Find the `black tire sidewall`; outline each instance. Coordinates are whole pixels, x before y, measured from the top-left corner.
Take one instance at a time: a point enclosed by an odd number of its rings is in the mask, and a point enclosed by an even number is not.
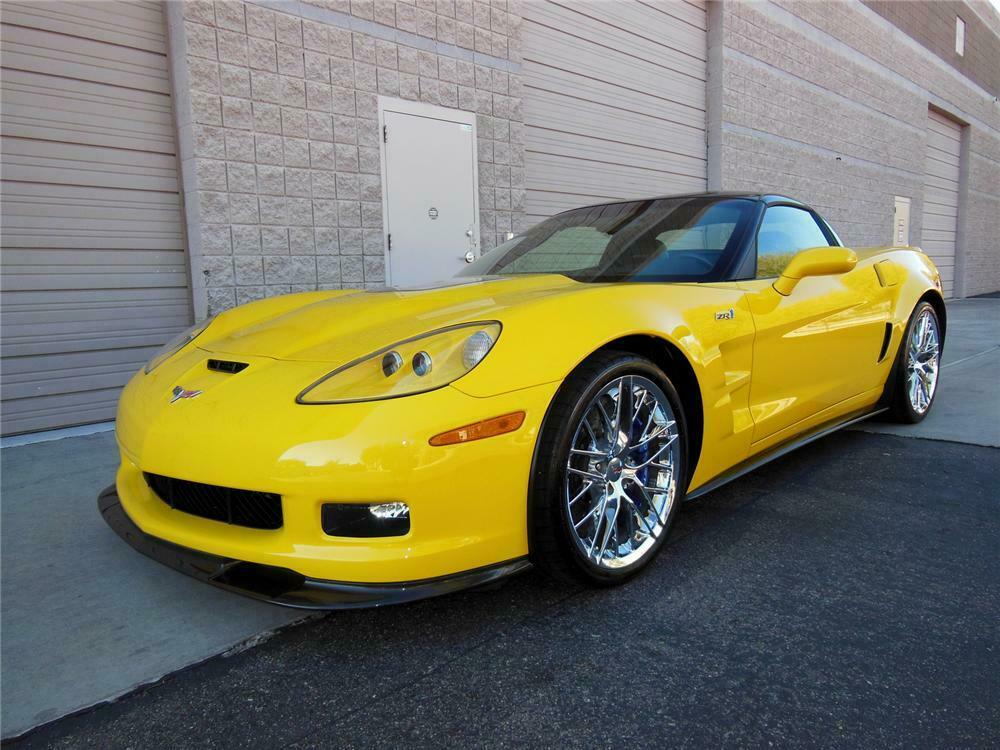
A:
[[[548,497],[535,499],[547,508],[538,520],[559,525],[554,531],[560,542],[559,546],[579,578],[593,584],[610,585],[622,582],[635,575],[653,560],[665,542],[677,511],[683,500],[683,493],[687,480],[687,434],[685,416],[676,390],[666,375],[650,361],[637,356],[624,354],[608,359],[596,374],[586,371],[581,378],[568,378],[555,401],[573,402],[568,418],[545,424],[542,445],[549,444],[549,456],[539,456],[539,460],[547,462],[542,470],[547,476],[538,489],[548,493]],[[598,566],[586,558],[574,542],[570,529],[568,510],[562,500],[565,490],[565,472],[560,469],[566,465],[576,428],[593,399],[611,382],[624,375],[638,375],[650,380],[668,401],[677,423],[680,446],[678,465],[676,470],[677,492],[662,533],[651,550],[640,560],[627,567],[612,570]]]

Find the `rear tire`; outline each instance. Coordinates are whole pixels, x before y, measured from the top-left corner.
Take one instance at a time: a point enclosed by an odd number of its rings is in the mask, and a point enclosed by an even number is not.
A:
[[[905,424],[914,424],[923,420],[932,408],[937,392],[939,376],[942,339],[940,322],[933,306],[923,300],[916,306],[907,324],[898,353],[890,409],[890,418],[894,421]]]
[[[600,353],[578,367],[565,381],[550,407],[537,446],[531,485],[529,533],[532,560],[544,572],[560,580],[600,586],[620,584],[647,566],[663,546],[686,487],[687,430],[678,394],[667,376],[648,359],[624,353]],[[619,408],[632,417],[619,417]]]

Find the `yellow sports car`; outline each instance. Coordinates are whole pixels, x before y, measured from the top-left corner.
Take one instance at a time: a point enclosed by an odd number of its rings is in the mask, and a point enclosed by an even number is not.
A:
[[[699,194],[595,205],[556,215],[474,261],[458,277],[430,288],[312,292],[266,299],[221,314],[168,343],[124,389],[116,423],[122,462],[115,485],[100,495],[99,508],[110,526],[136,549],[168,565],[227,589],[288,606],[333,609],[397,603],[482,585],[535,565],[556,576],[598,585],[620,583],[646,566],[663,545],[679,505],[831,430],[883,411],[904,422],[921,421],[934,402],[946,320],[939,274],[927,256],[913,247],[849,250],[815,210],[783,196],[755,194]]]

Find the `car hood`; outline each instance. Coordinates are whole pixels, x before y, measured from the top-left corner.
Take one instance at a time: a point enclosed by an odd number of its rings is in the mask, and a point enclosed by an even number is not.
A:
[[[285,360],[342,363],[405,339],[451,325],[482,320],[503,320],[503,313],[512,307],[545,297],[567,293],[585,285],[560,275],[532,275],[511,277],[455,279],[428,287],[398,288],[341,293],[328,297],[306,296],[302,305],[266,318],[240,323],[241,308],[230,311],[225,333],[214,338],[209,334],[198,341],[197,346],[214,354],[234,356],[260,356]]]

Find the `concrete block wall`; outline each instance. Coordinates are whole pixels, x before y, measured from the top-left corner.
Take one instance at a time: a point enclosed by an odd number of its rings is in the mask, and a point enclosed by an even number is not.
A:
[[[911,243],[920,244],[926,129],[930,104],[969,124],[968,186],[963,217],[965,254],[964,275],[956,290],[966,296],[1000,289],[1000,108],[990,95],[859,2],[806,3],[787,0],[765,3],[727,0],[714,8],[711,18],[719,25],[710,63],[710,87],[718,86],[709,114],[710,187],[785,192],[812,204],[829,218],[847,243],[860,246],[890,243],[894,195],[911,197]]]
[[[482,247],[489,250],[518,222],[523,202],[523,143],[520,83],[520,14],[504,0],[318,0],[307,2],[296,0],[192,0],[167,4],[172,69],[195,311],[198,318],[262,297],[311,289],[382,286],[385,276],[377,102],[379,94],[477,112]]]
[[[863,0],[864,4],[910,35],[937,56],[943,59],[984,88],[997,94],[1000,89],[1000,38],[997,32],[1000,27],[1000,13],[991,5],[990,0],[965,0],[961,2],[936,0]],[[965,47],[963,55],[956,52],[956,17],[961,18],[965,25]]]

